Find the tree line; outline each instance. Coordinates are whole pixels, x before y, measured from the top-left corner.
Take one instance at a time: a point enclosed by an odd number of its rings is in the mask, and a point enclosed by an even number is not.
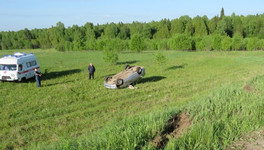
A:
[[[264,50],[264,14],[250,15],[246,16],[233,14],[230,16],[225,16],[223,7],[219,16],[216,16],[210,19],[206,16],[197,16],[192,18],[187,15],[171,20],[167,19],[163,19],[159,21],[153,21],[148,23],[144,22],[121,23],[109,23],[101,25],[95,25],[89,22],[82,26],[75,25],[66,28],[62,22],[58,22],[56,25],[46,29],[34,29],[30,30],[26,29],[15,32],[14,31],[0,32],[0,50],[13,49],[40,49],[55,48],[61,51],[97,50],[112,51],[118,51],[130,50],[138,52],[145,50],[195,50],[199,51],[206,50]]]

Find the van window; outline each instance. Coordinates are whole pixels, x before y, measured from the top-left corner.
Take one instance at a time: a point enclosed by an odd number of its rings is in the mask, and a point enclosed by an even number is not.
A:
[[[30,67],[30,65],[31,67],[30,62],[28,62],[26,63],[27,67]]]
[[[19,64],[18,67],[18,71],[22,71],[22,64]]]
[[[35,66],[36,65],[36,61],[35,60],[31,62],[31,66]]]
[[[27,67],[30,67],[38,65],[36,64],[38,63],[34,60],[35,61],[31,61],[26,63]]]
[[[16,65],[11,65],[7,64],[9,65],[4,64],[0,64],[0,70],[6,70],[15,71],[17,67]]]

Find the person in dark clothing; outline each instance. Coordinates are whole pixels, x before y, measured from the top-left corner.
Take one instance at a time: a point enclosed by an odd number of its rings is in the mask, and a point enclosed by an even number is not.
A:
[[[93,80],[94,78],[95,67],[94,66],[91,62],[89,66],[88,65],[89,77],[89,81],[91,78],[91,76]]]
[[[41,87],[41,78],[42,74],[40,72],[39,73],[37,68],[36,68],[34,69],[35,73],[34,71],[35,76],[36,84],[37,82],[37,87]]]

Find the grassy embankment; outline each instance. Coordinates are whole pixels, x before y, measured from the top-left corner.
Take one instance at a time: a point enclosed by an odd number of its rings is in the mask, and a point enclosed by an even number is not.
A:
[[[0,148],[32,148],[37,147],[43,149],[45,144],[49,148],[93,148],[111,149],[126,148],[130,149],[139,148],[152,148],[151,140],[161,130],[172,116],[182,111],[188,112],[194,121],[187,135],[176,141],[171,139],[165,148],[182,148],[186,149],[201,148],[222,148],[238,137],[241,132],[245,132],[260,127],[262,110],[261,85],[262,77],[252,80],[256,76],[264,74],[263,67],[264,61],[262,52],[184,52],[164,51],[164,55],[169,59],[165,65],[161,66],[154,63],[154,57],[152,52],[144,52],[140,54],[132,53],[123,53],[119,55],[120,59],[118,65],[112,66],[103,61],[101,52],[86,51],[82,52],[70,52],[62,53],[51,50],[34,51],[39,61],[42,72],[45,72],[42,83],[43,87],[38,89],[34,81],[25,83],[14,83],[8,82],[0,83],[0,115],[1,119],[0,128]],[[134,65],[145,66],[147,74],[137,86],[136,90],[125,89],[119,90],[109,90],[104,88],[103,83],[104,76],[114,74],[122,70],[127,63]],[[88,62],[93,62],[96,68],[95,80],[89,81],[87,70]],[[252,84],[254,92],[243,91],[244,84]],[[8,53],[12,51],[0,51],[0,55]]]

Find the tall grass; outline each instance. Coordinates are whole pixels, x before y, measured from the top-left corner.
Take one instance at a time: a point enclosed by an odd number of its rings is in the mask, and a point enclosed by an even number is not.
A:
[[[157,149],[152,143],[152,139],[162,131],[171,117],[176,115],[183,111],[187,112],[191,115],[192,121],[192,125],[181,138],[177,139],[177,140],[171,137],[165,149],[223,149],[239,139],[241,134],[256,130],[263,129],[264,121],[263,117],[264,113],[264,105],[263,90],[264,76],[258,76],[248,83],[256,89],[252,91],[246,91],[238,85],[237,86],[225,87],[216,90],[209,95],[198,100],[193,103],[187,104],[181,107],[171,107],[171,108],[160,112],[150,113],[147,115],[135,117],[112,123],[91,135],[87,135],[85,139],[74,141],[67,141],[49,147],[45,147],[45,149]]]
[[[222,149],[226,147],[236,140],[238,140],[241,133],[245,133],[256,130],[263,129],[264,121],[263,117],[264,113],[264,105],[263,90],[264,76],[262,75],[255,78],[250,82],[248,84],[254,88],[250,91],[248,91],[239,86],[227,87],[215,92],[209,96],[203,99],[199,100],[192,104],[188,105],[186,109],[193,117],[193,125],[185,136],[178,140],[177,141],[173,140],[168,144],[167,149]]]

